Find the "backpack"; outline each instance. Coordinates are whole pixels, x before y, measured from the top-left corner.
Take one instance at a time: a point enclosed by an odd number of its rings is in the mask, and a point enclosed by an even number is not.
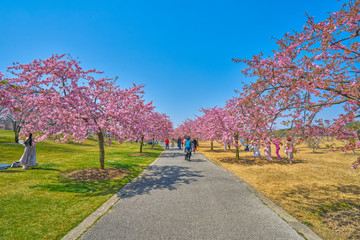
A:
[[[186,140],[185,145],[186,148],[190,148],[191,146],[191,141],[190,140]]]

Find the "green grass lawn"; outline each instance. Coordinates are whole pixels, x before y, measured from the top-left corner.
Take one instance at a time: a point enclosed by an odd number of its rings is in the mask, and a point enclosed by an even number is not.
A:
[[[105,147],[105,167],[120,168],[127,170],[131,173],[122,179],[88,182],[71,180],[63,176],[60,172],[75,169],[99,167],[99,157],[97,140],[87,140],[83,144],[65,143],[57,143],[51,140],[36,144],[38,167],[28,170],[23,170],[19,168],[9,168],[0,172],[0,239],[59,239],[77,225],[120,189],[145,169],[162,151],[162,146],[157,146],[153,149],[147,146],[143,149],[144,153],[150,154],[150,156],[130,156],[130,154],[139,152],[139,145],[127,143],[122,144],[116,143]],[[0,130],[0,163],[11,163],[19,160],[25,148],[21,145],[7,144],[13,142],[14,136],[13,131]]]

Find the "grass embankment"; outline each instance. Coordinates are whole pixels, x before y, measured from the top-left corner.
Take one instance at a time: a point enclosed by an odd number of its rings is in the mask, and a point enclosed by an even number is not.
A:
[[[122,144],[116,143],[105,147],[106,156],[105,161],[105,167],[119,168],[129,171],[128,175],[119,179],[96,181],[78,181],[67,178],[62,173],[73,169],[92,168],[97,168],[99,165],[97,140],[86,140],[84,144],[62,143],[58,144],[51,140],[36,144],[38,167],[28,170],[23,170],[19,168],[10,168],[6,170],[0,170],[0,239],[58,239],[62,237],[95,210],[121,188],[145,169],[162,151],[161,147],[157,146],[153,149],[147,146],[144,149],[145,156],[131,156],[139,151],[139,145],[127,143]],[[24,150],[23,145],[9,144],[13,142],[13,132],[0,130],[0,163],[9,163],[19,160]]]
[[[235,150],[224,151],[224,146],[214,142],[214,151],[210,151],[210,142],[204,142],[200,144],[200,151],[208,157],[215,161],[251,185],[279,205],[288,212],[299,219],[302,223],[308,226],[322,238],[331,240],[338,239],[360,239],[360,169],[354,170],[350,168],[351,163],[360,155],[359,151],[353,153],[331,152],[324,148],[319,150],[315,153],[304,145],[296,146],[300,152],[294,156],[295,163],[291,165],[284,159],[280,160],[276,159],[267,164],[265,159],[261,160],[258,159],[254,160],[252,152],[240,151],[240,160],[235,161]],[[282,147],[280,154],[285,158],[284,151]],[[272,154],[275,158],[275,148],[272,148]],[[261,151],[263,157],[263,149]]]

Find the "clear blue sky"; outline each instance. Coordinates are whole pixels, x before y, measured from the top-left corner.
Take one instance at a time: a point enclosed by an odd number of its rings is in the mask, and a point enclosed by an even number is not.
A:
[[[270,1],[266,0],[252,1],[235,0],[231,1],[190,1],[186,0],[176,1],[140,1],[136,0],[124,1],[64,1],[26,1],[2,0],[0,10],[0,71],[4,72],[14,62],[27,63],[35,59],[48,57],[54,54],[68,53],[81,61],[84,68],[95,68],[105,72],[105,76],[111,77],[118,76],[119,87],[129,87],[132,83],[145,84],[146,100],[153,100],[158,111],[168,114],[175,124],[180,124],[185,118],[193,118],[201,107],[209,108],[216,105],[221,106],[234,95],[234,89],[241,89],[241,81],[247,81],[240,72],[243,66],[232,62],[230,58],[248,58],[263,51],[267,56],[275,46],[275,41],[271,37],[280,38],[287,32],[301,29],[306,20],[305,12],[319,20],[324,20],[329,12],[339,9],[342,3],[335,0],[310,0],[292,1],[286,0]]]

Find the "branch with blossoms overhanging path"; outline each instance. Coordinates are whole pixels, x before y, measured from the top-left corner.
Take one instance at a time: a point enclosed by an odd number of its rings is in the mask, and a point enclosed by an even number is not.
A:
[[[331,14],[327,20],[318,23],[314,23],[314,18],[310,17],[303,30],[299,32],[288,33],[281,39],[276,41],[279,47],[271,57],[264,58],[262,54],[255,56],[251,60],[241,59],[232,59],[236,62],[245,63],[248,67],[242,71],[247,76],[258,77],[257,81],[243,88],[248,92],[248,97],[251,101],[255,98],[273,99],[283,102],[271,104],[280,112],[298,107],[297,104],[304,104],[295,94],[301,90],[312,95],[312,99],[320,98],[320,100],[309,102],[304,110],[316,112],[334,105],[343,104],[344,114],[335,119],[333,126],[329,128],[330,133],[340,140],[357,138],[356,134],[346,129],[346,124],[354,121],[359,114],[353,114],[359,111],[360,101],[360,82],[358,77],[360,56],[360,45],[358,41],[360,29],[359,25],[360,19],[360,0],[351,0],[348,4],[344,4],[341,10]],[[296,113],[301,113],[298,108]]]

